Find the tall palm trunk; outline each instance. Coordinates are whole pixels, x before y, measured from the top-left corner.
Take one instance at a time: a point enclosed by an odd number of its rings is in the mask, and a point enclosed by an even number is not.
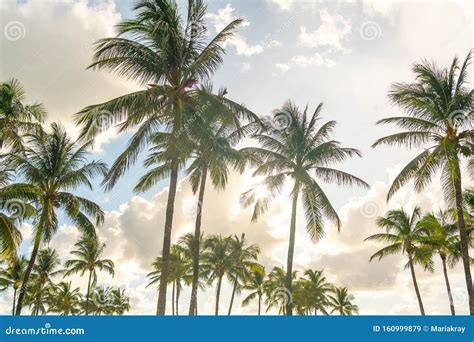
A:
[[[173,159],[171,165],[170,183],[167,203],[164,233],[161,270],[160,275],[159,294],[157,306],[157,315],[165,315],[166,311],[166,296],[169,272],[169,264],[171,240],[172,225],[177,184],[178,174],[178,159]]]
[[[189,313],[190,316],[197,315],[197,293],[199,281],[199,274],[200,242],[201,228],[203,205],[204,195],[208,169],[207,171],[207,166],[204,166],[202,170],[200,183],[200,187],[198,197],[198,207],[197,211],[194,234],[193,255],[193,266],[192,285],[190,302]]]
[[[41,303],[42,299],[41,295],[42,297],[43,286],[40,286],[38,290],[38,293],[35,300],[35,310],[33,311],[33,315],[38,317],[39,313],[40,310],[39,310]]]
[[[228,315],[231,315],[232,308],[236,291],[237,289],[238,284],[237,279],[234,283],[233,290],[231,296],[231,298],[229,306]]]
[[[468,242],[469,238],[466,229],[465,225],[463,205],[462,194],[462,187],[459,167],[458,165],[457,171],[457,175],[454,180],[455,193],[457,216],[458,223],[460,236],[460,244],[465,276],[467,291],[469,299],[469,309],[470,315],[474,315],[474,298],[472,277],[470,268],[471,266],[469,254],[469,246]]]
[[[22,306],[26,292],[26,287],[29,281],[32,270],[36,260],[37,255],[39,250],[41,239],[41,237],[39,229],[36,235],[32,253],[28,264],[25,272],[17,302],[15,311],[15,315],[21,315]]]
[[[216,298],[215,310],[215,314],[217,317],[219,310],[219,304],[221,288],[222,280],[223,276],[219,276],[217,285]]]
[[[261,314],[261,301],[262,297],[260,293],[258,296],[258,316],[262,315]]]
[[[174,317],[175,313],[175,281],[173,281],[172,284],[172,300],[171,298],[172,306],[172,314]]]
[[[413,262],[411,254],[408,254],[409,258],[409,265],[413,282],[418,301],[421,314],[422,316],[423,314],[424,317],[425,313],[421,297],[418,286],[415,273]]]
[[[16,299],[17,289],[16,287],[12,288],[14,289],[13,296],[12,312],[12,315],[15,315],[15,309]]]
[[[299,182],[295,180],[295,184],[293,192],[293,197],[291,217],[289,243],[287,261],[286,287],[288,294],[289,298],[287,298],[286,307],[286,315],[291,316],[293,312],[293,305],[291,296],[292,294],[292,273],[294,253],[295,243],[296,221],[297,202],[298,198],[299,188]]]
[[[179,314],[179,305],[180,289],[180,283],[177,279],[176,284],[176,298],[175,311],[177,317]]]
[[[454,306],[453,301],[450,284],[447,271],[446,262],[446,256],[442,255],[440,255],[442,261],[443,269],[444,276],[450,305],[451,314],[454,316],[455,314],[455,310]]]
[[[91,284],[92,274],[92,270],[89,270],[88,284],[87,289],[86,298],[85,311],[85,315],[87,316],[89,312],[89,306],[90,294]]]

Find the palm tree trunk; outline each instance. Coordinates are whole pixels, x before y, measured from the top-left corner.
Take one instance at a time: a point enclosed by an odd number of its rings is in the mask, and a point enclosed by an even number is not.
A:
[[[299,182],[295,180],[295,184],[293,192],[293,197],[291,217],[289,243],[287,261],[286,287],[288,294],[289,298],[287,298],[286,309],[286,315],[291,316],[293,312],[293,307],[291,295],[292,293],[292,273],[294,253],[295,243],[296,221],[297,202],[298,198],[299,188]]]
[[[262,315],[261,314],[261,298],[262,300],[261,296],[262,297],[259,293],[258,298],[258,316]]]
[[[15,315],[15,309],[16,299],[17,289],[18,288],[14,287],[13,298],[12,311],[12,315]]]
[[[425,315],[425,313],[421,297],[418,286],[415,273],[413,262],[411,255],[409,253],[409,265],[413,282],[419,305],[420,311],[423,316]]]
[[[192,283],[189,313],[190,316],[197,315],[197,293],[199,282],[199,258],[201,227],[202,217],[203,203],[206,183],[207,175],[208,170],[206,164],[203,168],[201,173],[200,186],[198,197],[198,206],[197,213],[196,217],[194,235],[193,254],[193,270]]]
[[[466,231],[464,216],[463,204],[462,195],[462,187],[459,166],[457,168],[457,175],[454,180],[455,193],[456,203],[457,217],[459,229],[460,237],[460,244],[465,275],[467,291],[469,299],[469,309],[470,315],[474,315],[474,298],[472,277],[470,268],[471,266],[469,252],[469,245],[468,243],[469,237]]]
[[[237,284],[237,280],[236,282],[235,280],[232,293],[229,307],[228,314],[229,315],[231,315],[232,308],[233,304],[236,291],[238,283]]]
[[[26,268],[22,284],[18,298],[15,311],[15,315],[21,315],[22,306],[26,292],[26,287],[29,281],[30,276],[39,250],[41,239],[40,231],[38,230],[37,235],[36,233],[35,241],[30,259]]]
[[[89,270],[88,284],[87,289],[86,298],[85,311],[85,315],[87,316],[89,312],[89,305],[91,282],[92,274],[92,270]]]
[[[441,258],[443,267],[443,271],[449,300],[451,313],[454,317],[455,313],[455,309],[454,306],[453,301],[450,284],[447,271],[446,262],[446,256],[441,255]]]
[[[39,310],[41,303],[41,297],[43,289],[43,288],[41,285],[39,289],[38,288],[38,293],[35,300],[35,305],[36,309],[33,313],[34,316],[38,316],[39,314]]]
[[[176,316],[180,315],[179,314],[179,305],[180,289],[180,285],[179,281],[176,281],[176,303],[175,308]]]
[[[222,277],[221,275],[218,279],[216,295],[215,313],[216,317],[218,315],[219,309],[219,304],[221,288],[222,281]]]
[[[317,313],[317,309],[315,309],[314,312],[314,316],[315,316],[319,315]]]
[[[173,159],[171,165],[170,183],[167,203],[164,233],[162,257],[162,262],[160,276],[159,294],[157,306],[157,315],[165,315],[166,311],[166,296],[169,271],[169,262],[171,241],[172,225],[177,184],[178,176],[178,159]]]
[[[173,281],[172,286],[172,314],[174,317],[175,313],[175,281]]]

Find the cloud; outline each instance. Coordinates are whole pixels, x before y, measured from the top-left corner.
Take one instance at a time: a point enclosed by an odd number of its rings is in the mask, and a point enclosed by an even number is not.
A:
[[[332,15],[325,10],[320,10],[320,26],[315,30],[309,33],[307,28],[303,26],[300,29],[300,33],[299,37],[300,41],[304,46],[312,48],[323,47],[329,48],[346,53],[351,51],[342,46],[342,42],[347,35],[351,32],[351,21],[338,14]]]
[[[232,37],[225,42],[224,46],[229,45],[233,46],[236,50],[237,55],[249,56],[261,54],[265,49],[280,46],[280,42],[276,40],[265,41],[257,44],[252,44],[248,42],[246,38],[239,33],[235,33]],[[214,27],[216,33],[220,31],[233,20],[237,19],[238,17],[234,15],[234,9],[229,2],[225,7],[218,9],[216,13],[209,13],[205,15],[210,21]],[[244,20],[240,27],[245,27],[250,26],[250,22]]]
[[[276,5],[279,9],[284,10],[290,10],[295,2],[295,0],[266,0],[271,4]]]
[[[301,55],[293,56],[289,62],[285,63],[279,63],[275,64],[276,69],[283,73],[287,71],[296,66],[299,67],[320,66],[324,66],[330,68],[335,66],[336,62],[330,58],[324,57],[319,53],[315,53],[314,55],[308,56]]]
[[[48,122],[61,121],[72,136],[78,132],[73,123],[73,114],[88,105],[105,101],[136,89],[133,84],[123,81],[108,72],[85,71],[86,67],[90,64],[93,52],[92,44],[99,39],[115,35],[113,27],[121,18],[113,0],[94,2],[83,0],[75,1],[32,0],[24,2],[10,1],[1,1],[1,16],[2,20],[0,40],[2,80],[12,77],[18,78],[25,87],[28,102],[43,101],[49,112]],[[114,132],[102,133],[97,142],[98,146],[116,136]]]

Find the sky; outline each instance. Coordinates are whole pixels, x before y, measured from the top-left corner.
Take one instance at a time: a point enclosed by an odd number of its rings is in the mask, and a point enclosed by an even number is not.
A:
[[[473,45],[473,4],[469,1],[343,1],[242,0],[238,1],[209,1],[207,20],[212,35],[235,17],[244,18],[244,23],[226,46],[224,62],[213,78],[214,87],[227,87],[229,97],[261,115],[267,115],[290,99],[299,106],[314,110],[319,103],[323,103],[323,120],[337,120],[334,138],[344,145],[360,149],[364,157],[344,163],[341,168],[362,178],[372,186],[369,190],[324,185],[324,189],[342,219],[342,231],[329,224],[325,225],[326,236],[317,243],[311,241],[305,230],[303,213],[298,208],[295,262],[296,270],[324,269],[328,279],[341,286],[347,286],[355,296],[361,314],[419,314],[409,272],[403,269],[405,261],[402,256],[393,256],[381,261],[369,263],[369,256],[382,246],[362,241],[369,235],[376,233],[375,218],[390,209],[403,207],[410,212],[416,204],[426,211],[436,210],[444,205],[440,182],[434,181],[423,194],[415,194],[409,186],[405,187],[387,204],[385,199],[391,181],[401,169],[417,152],[399,148],[370,148],[376,139],[393,132],[393,128],[374,125],[379,118],[403,114],[387,100],[387,92],[391,83],[412,80],[411,65],[424,59],[434,61],[441,66],[449,66],[455,55],[463,59]],[[29,102],[43,102],[49,111],[48,122],[60,121],[72,136],[78,135],[73,123],[73,114],[85,107],[139,89],[137,84],[104,71],[85,70],[91,62],[94,41],[114,35],[114,24],[132,16],[132,1],[118,0],[88,1],[16,0],[0,0],[0,80],[17,77],[25,87]],[[107,211],[105,223],[98,232],[107,246],[105,254],[116,263],[116,274],[114,278],[104,274],[99,275],[99,283],[124,287],[131,299],[131,314],[154,314],[157,296],[155,288],[146,288],[146,275],[154,258],[161,253],[164,217],[167,194],[167,181],[160,182],[154,189],[142,194],[134,194],[133,187],[144,170],[139,161],[118,183],[112,191],[104,194],[97,179],[93,192],[82,188],[79,193],[97,202]],[[233,173],[225,192],[208,188],[203,206],[203,229],[206,234],[246,234],[249,242],[259,244],[262,250],[260,260],[269,272],[272,267],[286,264],[289,221],[288,189],[272,203],[269,211],[256,223],[250,223],[251,210],[239,207],[239,195],[255,182],[248,169],[243,175]],[[428,314],[449,314],[449,306],[440,266],[437,262],[434,275],[417,268],[422,297]],[[193,229],[195,201],[185,175],[181,175],[178,187],[172,242]],[[103,133],[98,137],[91,157],[111,164],[122,150],[133,132],[118,134],[112,130]],[[80,235],[69,222],[62,221],[59,231],[50,243],[64,258]],[[449,272],[458,313],[467,313],[467,297],[460,265]],[[199,314],[212,314],[216,291],[212,287],[198,294]],[[235,314],[255,314],[257,303],[244,307],[239,306],[243,296],[238,296]],[[28,253],[32,228],[26,224],[22,228],[24,239],[21,250]],[[0,297],[0,313],[9,313],[10,293],[2,293]],[[227,282],[223,288],[221,312],[226,312],[231,290]],[[186,288],[180,302],[180,312],[187,312],[190,288]],[[73,285],[85,288],[85,278],[71,277]],[[181,9],[185,11],[185,3],[179,2]]]

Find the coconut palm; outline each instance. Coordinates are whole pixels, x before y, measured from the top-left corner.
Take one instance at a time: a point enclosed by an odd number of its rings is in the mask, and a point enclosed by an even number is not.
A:
[[[455,57],[450,68],[439,68],[435,64],[425,61],[420,64],[415,64],[412,69],[416,77],[415,81],[411,83],[397,83],[393,84],[389,93],[390,100],[406,112],[406,116],[393,117],[380,120],[378,124],[394,124],[401,128],[402,132],[384,137],[376,141],[372,147],[384,145],[397,146],[405,145],[409,148],[422,148],[422,152],[407,164],[394,180],[388,193],[387,199],[391,198],[400,188],[413,179],[415,191],[422,191],[431,181],[440,169],[445,201],[448,207],[456,208],[457,214],[457,222],[460,233],[462,257],[469,300],[470,313],[474,316],[474,295],[473,291],[468,242],[469,238],[466,229],[462,197],[461,162],[468,159],[468,167],[472,175],[474,171],[473,146],[474,132],[473,128],[471,90],[467,85],[468,79],[467,69],[471,59],[470,52],[461,66]]]
[[[22,283],[24,273],[28,263],[27,259],[22,256],[13,260],[8,264],[7,268],[0,270],[0,292],[10,287],[13,289],[12,304],[12,315],[14,315],[16,306],[17,292],[20,287]]]
[[[192,285],[194,274],[195,261],[194,257],[195,253],[194,249],[196,245],[196,241],[193,233],[188,233],[179,238],[178,245],[183,254],[185,259],[190,260],[192,262],[190,266],[191,268],[189,275],[191,277],[186,281]],[[198,278],[197,287],[201,289],[205,288],[206,284],[206,273],[201,266],[202,266],[202,260],[197,260],[199,261],[198,268]],[[198,253],[199,257],[203,253],[204,249],[203,243],[203,234],[201,231],[198,243],[199,250]],[[194,309],[190,315],[197,315],[197,292],[195,295],[195,304]]]
[[[113,309],[113,313],[120,315],[122,315],[126,312],[130,310],[130,306],[129,297],[125,295],[125,290],[123,289],[117,288],[112,289],[112,290],[110,295]]]
[[[178,245],[171,245],[170,264],[170,272],[168,280],[172,285],[172,315],[178,315],[179,311],[178,307],[179,303],[180,294],[183,288],[183,283],[189,283],[190,279],[191,263],[191,259],[187,258],[186,253],[184,253],[182,248]],[[162,257],[157,257],[152,265],[154,270],[147,275],[149,282],[147,287],[152,285],[159,284],[161,279],[162,263]]]
[[[286,309],[289,303],[293,301],[292,294],[288,290],[286,286],[287,282],[286,281],[287,276],[285,271],[283,267],[274,267],[267,277],[263,285],[264,292],[266,297],[265,302],[267,307],[266,312],[273,308],[277,308],[279,313],[283,315],[286,313]],[[296,271],[292,271],[292,282],[296,279],[297,273]]]
[[[178,10],[178,6],[174,0],[139,0],[133,8],[136,17],[117,24],[117,37],[102,39],[96,43],[94,61],[90,68],[110,70],[128,79],[133,79],[146,88],[117,98],[104,103],[88,107],[78,114],[77,122],[83,126],[82,137],[88,139],[92,138],[113,122],[119,124],[119,131],[125,131],[138,126],[126,149],[115,162],[106,180],[108,190],[114,186],[119,178],[137,159],[139,153],[150,140],[151,136],[164,125],[171,134],[171,139],[167,140],[166,151],[161,168],[163,176],[170,176],[170,181],[164,231],[161,279],[157,309],[157,314],[164,315],[166,308],[166,292],[168,280],[172,225],[177,182],[179,168],[183,165],[182,148],[186,136],[181,134],[185,123],[186,108],[196,106],[192,99],[195,86],[212,75],[223,61],[224,50],[223,45],[242,21],[237,19],[230,22],[216,35],[210,39],[205,21],[206,6],[202,0],[189,0],[187,15],[184,21]]]
[[[419,223],[419,227],[426,230],[427,237],[422,237],[421,242],[426,245],[432,252],[438,254],[442,262],[443,269],[443,273],[447,290],[451,314],[455,316],[455,311],[447,269],[447,265],[454,267],[461,256],[459,245],[460,239],[457,233],[458,229],[455,223],[453,222],[451,213],[441,211],[437,216],[433,213],[425,215]]]
[[[17,256],[17,251],[22,239],[22,235],[19,229],[19,226],[24,219],[32,218],[36,211],[34,207],[18,199],[5,200],[2,204],[0,198],[0,212],[0,224],[0,257],[5,260],[14,260]]]
[[[219,305],[222,283],[224,277],[231,269],[237,257],[238,256],[232,254],[231,246],[233,241],[228,237],[224,237],[221,235],[213,235],[204,240],[204,246],[205,250],[202,256],[202,268],[209,274],[208,283],[210,286],[215,281],[217,282],[216,289],[215,315],[219,315]]]
[[[54,285],[53,278],[63,274],[65,270],[59,269],[61,263],[58,255],[55,250],[48,248],[39,251],[33,270],[31,285],[29,288],[29,299],[28,301],[30,305],[32,315],[46,314],[45,304],[48,302],[49,292]]]
[[[104,287],[100,286],[95,288],[94,287],[94,291],[92,295],[92,302],[88,304],[90,313],[93,315],[99,316],[103,314],[107,315],[111,315],[114,309],[113,306],[113,301],[112,294],[113,288],[109,287]],[[85,306],[87,303],[82,304]]]
[[[300,296],[294,295],[295,303],[298,303],[298,296],[303,300],[300,306],[300,313],[304,314],[308,314],[312,313],[317,316],[318,311],[327,314],[326,310],[329,305],[328,297],[333,291],[334,286],[327,281],[322,270],[313,270],[309,269],[304,272],[304,277],[300,279]]]
[[[350,316],[354,314],[358,314],[359,310],[358,306],[353,303],[355,297],[348,293],[348,289],[345,287],[334,287],[334,294],[328,296],[330,305],[332,309],[331,313],[338,312],[342,316]]]
[[[402,209],[388,211],[385,217],[377,217],[376,224],[387,232],[372,235],[365,239],[365,241],[374,241],[387,243],[387,245],[375,253],[370,257],[370,261],[378,257],[378,261],[387,256],[400,253],[407,255],[409,261],[407,265],[411,272],[412,279],[416,294],[421,314],[425,315],[422,299],[420,294],[416,277],[414,265],[417,263],[423,264],[426,268],[430,268],[431,261],[427,255],[425,254],[426,250],[421,248],[420,243],[423,238],[426,237],[426,230],[418,224],[421,216],[421,211],[419,207],[415,207],[411,215]]]
[[[243,290],[248,291],[252,291],[244,299],[242,302],[242,306],[248,306],[256,297],[258,301],[258,315],[261,316],[261,304],[264,293],[265,270],[262,265],[254,264],[251,268],[249,274],[248,274],[242,287]]]
[[[48,312],[66,316],[67,315],[78,315],[80,312],[80,305],[82,298],[79,288],[72,289],[71,282],[61,282],[58,284],[53,286],[48,294]]]
[[[248,245],[248,244],[245,238],[245,234],[242,234],[240,238],[235,235],[230,239],[230,255],[233,263],[227,273],[228,280],[229,280],[233,287],[228,311],[228,315],[231,315],[234,299],[236,294],[240,294],[244,281],[248,278],[253,267],[257,265],[257,260],[260,249],[256,244]]]
[[[296,216],[298,198],[301,193],[306,219],[306,228],[312,240],[319,240],[323,235],[323,218],[329,219],[340,229],[341,223],[339,216],[321,187],[320,182],[333,183],[340,185],[356,185],[369,187],[364,181],[348,173],[332,168],[332,165],[343,161],[352,156],[361,156],[357,149],[341,147],[339,142],[329,139],[336,124],[334,120],[318,126],[322,104],[318,106],[313,114],[308,114],[307,108],[302,111],[289,101],[282,108],[275,111],[272,122],[264,122],[265,129],[262,133],[254,135],[263,147],[249,147],[242,150],[244,154],[250,156],[254,159],[252,163],[257,167],[253,175],[266,177],[259,186],[266,188],[267,194],[257,199],[255,188],[243,194],[242,199],[244,205],[248,206],[255,203],[252,221],[256,221],[267,209],[272,198],[280,193],[287,181],[292,181],[292,189],[291,193],[292,203],[288,253],[287,258],[287,270],[286,288],[291,295],[291,277],[293,270],[293,260],[295,244]],[[286,309],[286,315],[292,315],[292,302],[289,302]]]
[[[95,232],[95,226],[101,224],[104,219],[104,213],[97,204],[85,198],[77,196],[71,192],[82,186],[92,188],[91,180],[98,175],[103,175],[107,170],[106,165],[100,161],[87,161],[89,142],[78,147],[67,135],[64,129],[56,124],[51,124],[51,133],[42,133],[31,136],[28,145],[25,149],[24,154],[13,154],[9,156],[12,166],[25,181],[5,186],[0,191],[0,200],[20,199],[32,203],[37,209],[37,214],[33,223],[33,246],[28,266],[25,272],[23,283],[20,289],[16,310],[16,314],[20,316],[26,289],[41,243],[49,242],[58,228],[58,214],[59,210],[83,233],[93,236]],[[89,218],[95,219],[95,225]]]
[[[46,112],[43,105],[37,103],[30,105],[25,105],[25,92],[20,82],[16,79],[11,79],[0,84],[0,153],[6,147],[10,147],[17,151],[23,149],[23,134],[28,133],[32,133],[40,128],[40,126],[46,116]]]
[[[97,270],[106,272],[113,277],[114,275],[114,264],[112,260],[108,259],[101,259],[102,255],[106,246],[105,244],[101,243],[97,236],[91,236],[85,235],[74,245],[77,248],[69,253],[75,258],[66,261],[65,265],[67,269],[65,276],[67,276],[78,273],[82,276],[87,272],[88,274],[88,282],[85,300],[85,315],[88,315],[89,311],[89,303],[91,291],[97,283]]]
[[[199,107],[191,118],[192,122],[189,126],[188,134],[190,135],[193,145],[191,156],[193,160],[187,169],[193,193],[198,195],[194,236],[200,236],[204,202],[204,197],[208,173],[213,187],[220,190],[225,188],[228,182],[229,166],[239,167],[242,172],[242,156],[234,147],[239,141],[253,126],[254,122],[258,122],[257,118],[250,123],[242,126],[236,115],[221,115],[232,109],[221,103],[208,102],[209,104]],[[199,281],[199,243],[196,239],[193,250],[193,276],[190,302],[189,315],[193,315],[197,307],[197,292]],[[212,86],[201,87],[201,92],[206,95],[212,93]],[[218,94],[219,98],[224,98],[227,92],[225,89],[221,89]]]

